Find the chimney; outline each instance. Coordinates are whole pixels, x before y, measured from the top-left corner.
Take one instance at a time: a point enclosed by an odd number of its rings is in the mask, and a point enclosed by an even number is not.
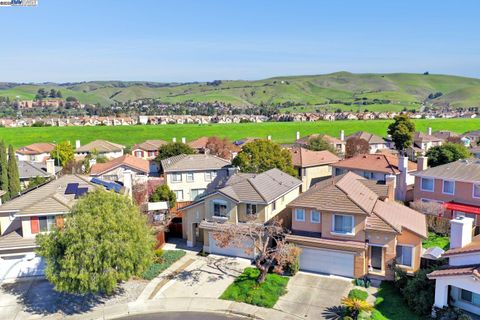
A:
[[[267,140],[271,141],[271,135],[268,135],[267,138]]]
[[[298,130],[296,133],[296,140],[299,140],[300,138],[300,133]]]
[[[450,221],[451,226],[450,243],[450,249],[462,248],[472,242],[473,219],[465,216],[461,216]]]
[[[432,135],[432,128],[430,127],[428,127],[427,132],[428,135]]]
[[[340,133],[340,140],[343,141],[345,140],[345,135],[344,130],[341,130]]]
[[[127,193],[129,197],[132,197],[133,181],[133,172],[130,170],[125,170],[123,174],[123,184],[126,190],[126,195]]]
[[[47,159],[46,162],[46,170],[49,175],[54,176],[55,176],[55,160],[53,159]]]
[[[75,148],[77,149],[81,147],[81,143],[80,140],[76,140],[75,144]]]
[[[176,143],[177,141],[176,137],[173,137],[172,140],[173,143]]]
[[[417,159],[417,171],[423,171],[427,169],[428,167],[428,157],[422,156],[418,156]]]
[[[387,200],[391,201],[395,201],[395,197],[396,181],[396,176],[392,174],[393,175],[387,175],[385,179],[385,183],[387,187]]]
[[[93,159],[89,159],[89,166],[90,168],[94,165],[96,164],[96,158],[91,158]]]
[[[186,144],[186,138],[184,137],[182,137],[181,140],[182,143],[185,144]]]

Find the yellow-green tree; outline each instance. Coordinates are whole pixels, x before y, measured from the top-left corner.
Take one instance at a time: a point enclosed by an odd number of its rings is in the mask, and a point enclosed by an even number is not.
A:
[[[74,159],[74,149],[72,145],[68,141],[64,141],[59,143],[58,143],[51,152],[51,159],[55,159],[56,165],[59,165],[63,167],[68,163]]]

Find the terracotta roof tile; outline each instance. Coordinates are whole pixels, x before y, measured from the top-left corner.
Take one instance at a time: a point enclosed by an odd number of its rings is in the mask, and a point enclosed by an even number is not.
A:
[[[334,163],[339,161],[340,159],[339,157],[327,150],[321,151],[314,151],[301,147],[294,147],[289,150],[292,156],[292,159],[294,166],[301,167],[307,167],[316,166]]]
[[[105,163],[97,163],[92,166],[90,171],[90,175],[100,175],[116,168],[123,165],[142,172],[148,174],[150,170],[150,166],[149,161],[126,154],[126,155],[114,159]]]
[[[460,248],[451,249],[446,252],[445,252],[444,256],[449,256],[453,255],[469,253],[480,252],[480,235],[476,235],[478,236],[473,237],[472,242]]]
[[[159,149],[161,145],[167,144],[167,142],[163,140],[147,140],[143,142],[135,145],[132,148],[132,150],[139,149],[147,151],[155,151]]]
[[[478,279],[480,279],[480,266],[478,265],[471,265],[469,266],[460,266],[462,267],[454,266],[449,266],[436,270],[429,274],[428,273],[428,278],[433,279],[440,277],[451,276],[456,276],[471,275],[477,278]]]
[[[209,139],[209,137],[201,137],[188,143],[189,146],[194,149],[205,149],[208,141]]]
[[[49,153],[54,149],[55,145],[52,143],[35,143],[30,145],[19,148],[16,152],[20,154],[27,155],[33,155],[45,153]]]
[[[342,160],[336,163],[332,164],[332,167],[336,167],[340,168],[365,170],[373,172],[378,172],[388,174],[399,174],[400,172],[398,166],[398,157],[394,155],[390,154],[380,153],[374,154],[365,154],[356,156],[348,159]],[[414,162],[408,161],[408,168],[409,172],[416,171],[417,166]]]

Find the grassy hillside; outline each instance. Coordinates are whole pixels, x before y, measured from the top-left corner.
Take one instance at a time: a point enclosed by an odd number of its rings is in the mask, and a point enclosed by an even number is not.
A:
[[[257,124],[252,123],[238,124],[185,125],[133,126],[127,126],[107,127],[103,126],[91,127],[52,127],[34,128],[30,127],[22,128],[0,128],[0,137],[8,143],[18,147],[36,142],[46,142],[70,140],[73,144],[79,138],[83,144],[96,139],[104,139],[129,146],[147,139],[163,139],[169,141],[174,137],[180,138],[185,137],[190,141],[202,136],[214,136],[227,137],[232,140],[248,137],[266,138],[270,134],[275,142],[288,143],[293,142],[297,131],[303,136],[314,133],[325,133],[337,137],[342,129],[347,135],[360,130],[367,131],[384,137],[388,126],[391,121],[377,120],[374,121],[335,121],[331,122],[325,121],[300,123],[288,122],[273,122]],[[437,119],[433,120],[415,120],[417,130],[426,131],[428,127],[438,130],[442,129],[454,131],[459,133],[480,128],[480,119]]]
[[[99,81],[69,84],[52,84],[20,85],[12,87],[0,87],[0,96],[17,97],[24,99],[32,99],[39,88],[62,90],[63,97],[72,96],[76,97],[83,103],[97,103],[107,104],[117,101],[137,100],[143,98],[157,98],[166,103],[185,102],[183,101],[212,102],[219,101],[240,106],[291,102],[307,106],[320,106],[339,102],[348,110],[357,108],[342,104],[361,100],[391,100],[386,106],[377,106],[385,103],[377,101],[375,105],[361,106],[370,110],[393,110],[406,108],[417,108],[431,93],[442,92],[443,96],[427,102],[438,105],[449,104],[456,106],[480,106],[480,79],[442,75],[402,74],[355,74],[344,72],[324,75],[280,77],[254,81],[223,81],[219,86],[212,86],[205,83],[175,84],[144,82]]]

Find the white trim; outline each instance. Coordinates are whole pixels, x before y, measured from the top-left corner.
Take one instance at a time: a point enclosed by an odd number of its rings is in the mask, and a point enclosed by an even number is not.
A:
[[[435,178],[427,178],[421,177],[420,180],[420,187],[421,191],[428,192],[434,192],[435,188]],[[432,180],[433,182],[432,186],[432,190],[424,189],[423,186],[423,179],[425,179]]]
[[[411,256],[412,265],[409,266],[409,265],[398,264],[398,266],[405,268],[414,268],[414,264],[415,250],[415,246],[410,244],[405,244],[397,243],[396,246],[406,247],[410,247],[412,250],[412,258]],[[396,251],[395,259],[396,259],[397,253]]]
[[[450,195],[454,195],[455,193],[456,185],[454,180],[449,180],[443,179],[442,182],[442,194]],[[445,182],[449,182],[453,183],[453,192],[451,193],[445,192],[444,188],[445,184]]]
[[[355,234],[355,219],[354,215],[342,214],[333,214],[332,217],[332,228],[331,233],[335,235],[352,236],[356,235]],[[339,232],[335,230],[335,216],[342,216],[351,217],[352,219],[352,232],[345,233]]]
[[[320,211],[319,211],[315,209],[310,209],[310,222],[314,224],[320,224],[321,222],[321,215]],[[313,212],[314,212],[318,213],[319,217],[319,220],[318,221],[314,221],[313,218]]]
[[[294,215],[295,221],[301,222],[305,222],[305,220],[306,210],[301,208],[295,208],[294,211]],[[303,212],[303,219],[298,219],[297,216],[297,210],[302,210]]]
[[[15,218],[28,217],[33,217],[38,216],[36,217],[45,216],[60,215],[64,214],[68,214],[70,212],[65,212],[61,211],[63,212],[58,212],[44,213],[26,214],[22,214],[14,215]]]

